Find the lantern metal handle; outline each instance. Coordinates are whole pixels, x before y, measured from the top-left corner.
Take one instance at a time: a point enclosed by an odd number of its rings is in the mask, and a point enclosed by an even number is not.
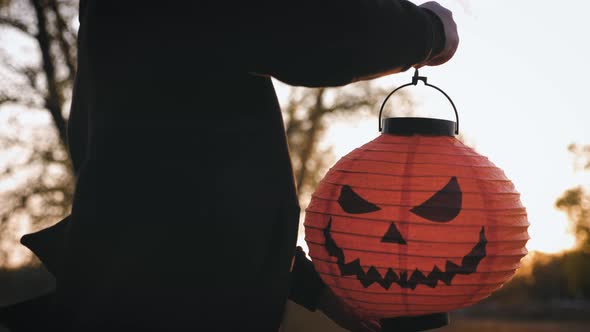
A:
[[[418,81],[422,81],[426,86],[431,87],[439,91],[445,96],[452,106],[455,114],[456,120],[456,125],[455,134],[458,135],[459,133],[459,119],[458,112],[454,103],[450,97],[441,89],[434,85],[427,83],[427,77],[423,76],[419,76],[419,72],[416,67],[411,83],[408,83],[401,86],[392,91],[385,99],[382,104],[379,113],[379,122],[378,127],[380,133],[382,130],[382,115],[384,107],[387,102],[392,95],[399,90],[408,86],[412,85],[416,86],[418,83]]]

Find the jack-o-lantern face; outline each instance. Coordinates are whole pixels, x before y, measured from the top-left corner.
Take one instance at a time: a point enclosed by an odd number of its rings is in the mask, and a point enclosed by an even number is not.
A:
[[[306,210],[305,223],[305,239],[316,270],[326,285],[339,297],[359,313],[368,317],[381,318],[424,315],[450,311],[474,304],[486,297],[512,277],[526,251],[528,219],[518,192],[506,175],[489,160],[453,137],[441,136],[383,134],[352,151],[331,167],[317,187]]]
[[[486,255],[486,243],[485,230],[482,226],[479,235],[479,241],[473,247],[461,260],[460,265],[447,260],[443,270],[435,264],[430,271],[422,271],[416,268],[409,277],[407,271],[396,273],[393,268],[389,268],[383,276],[373,265],[365,270],[362,266],[359,258],[347,261],[343,251],[332,237],[331,230],[334,220],[331,216],[327,226],[323,231],[325,239],[325,246],[330,256],[335,257],[342,276],[356,276],[360,283],[366,288],[375,283],[388,290],[394,282],[402,288],[414,289],[419,285],[424,285],[432,288],[436,287],[439,281],[450,286],[456,274],[468,275],[475,272],[480,262]],[[448,223],[458,216],[462,208],[462,193],[457,178],[453,176],[444,187],[423,203],[410,209],[410,212],[431,222],[438,223]],[[367,214],[381,210],[379,206],[358,195],[348,184],[341,187],[338,203],[344,212],[351,214]],[[385,245],[394,245],[407,246],[408,243],[393,221],[379,242]]]

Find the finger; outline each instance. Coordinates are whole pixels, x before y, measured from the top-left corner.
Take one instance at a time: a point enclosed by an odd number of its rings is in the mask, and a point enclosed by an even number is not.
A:
[[[360,323],[361,329],[360,328],[359,332],[378,332],[380,331],[380,327],[378,324],[376,325],[373,323],[369,321],[361,321]]]
[[[445,63],[450,60],[451,57],[445,56],[437,56],[439,57],[435,57],[429,60],[425,65],[430,66],[437,66]]]
[[[425,65],[431,66],[435,66],[443,64],[447,62],[451,59],[452,59],[454,55],[456,52],[457,48],[452,48],[454,49],[447,50],[440,54],[430,59]]]
[[[367,324],[373,331],[377,331],[377,332],[381,330],[381,324],[376,320],[369,320],[368,322],[367,320]]]

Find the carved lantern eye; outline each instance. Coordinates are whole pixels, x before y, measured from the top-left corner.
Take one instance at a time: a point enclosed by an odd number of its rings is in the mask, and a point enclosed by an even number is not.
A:
[[[426,220],[434,222],[448,222],[455,218],[461,210],[462,194],[459,186],[456,177],[452,177],[446,185],[427,200],[411,209],[410,211]],[[352,214],[362,214],[376,211],[381,209],[377,205],[370,202],[359,195],[348,185],[343,185],[341,189],[338,201],[341,208],[346,212]],[[393,221],[387,231],[382,237],[381,242],[391,243],[406,244],[406,242]]]
[[[445,135],[402,135],[382,134],[374,140],[351,152],[336,163],[319,184],[306,211],[305,230],[310,255],[318,272],[328,287],[361,314],[378,319],[406,316],[423,316],[446,312],[473,304],[484,298],[511,278],[526,250],[528,220],[526,212],[513,185],[503,172],[487,159],[451,136]]]

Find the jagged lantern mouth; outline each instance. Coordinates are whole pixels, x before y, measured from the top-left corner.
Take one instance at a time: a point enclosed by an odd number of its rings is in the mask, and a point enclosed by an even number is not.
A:
[[[327,226],[323,232],[325,239],[325,246],[329,255],[336,258],[336,262],[342,276],[355,276],[366,289],[375,282],[387,291],[394,282],[402,288],[414,290],[418,285],[424,285],[434,289],[440,281],[449,286],[456,275],[468,275],[476,272],[478,265],[486,255],[486,247],[487,243],[484,226],[479,233],[479,240],[467,254],[462,257],[460,266],[447,259],[444,270],[435,265],[427,274],[416,268],[410,275],[408,271],[395,272],[392,268],[388,268],[383,276],[374,266],[370,266],[365,272],[359,258],[347,263],[343,251],[336,243],[331,235],[332,223],[331,216]],[[444,223],[452,221],[460,212],[462,208],[462,194],[457,179],[453,176],[446,186],[420,205],[411,209],[411,212],[431,222]],[[348,186],[344,185],[341,189],[338,203],[345,212],[352,214],[362,214],[381,210],[378,206],[361,197]],[[407,245],[407,243],[393,222],[380,241],[384,243],[395,243],[399,245]],[[442,205],[446,208],[436,208]]]

